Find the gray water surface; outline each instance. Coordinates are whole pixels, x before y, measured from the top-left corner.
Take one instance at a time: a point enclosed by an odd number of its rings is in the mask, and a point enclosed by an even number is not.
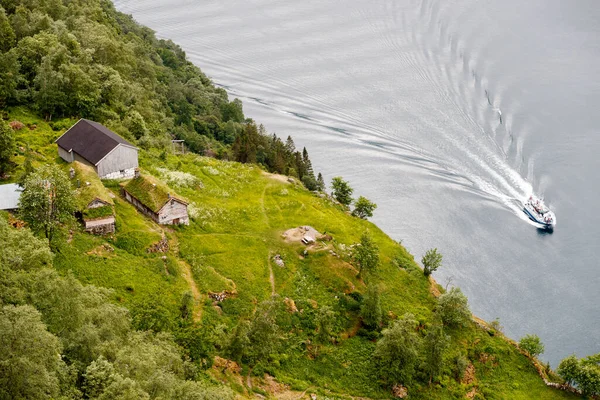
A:
[[[191,60],[233,96],[243,100],[245,113],[282,137],[292,134],[298,147],[307,146],[316,171],[322,171],[327,181],[339,174],[351,182],[356,194],[366,196],[379,204],[373,221],[420,259],[427,248],[436,247],[444,254],[444,265],[434,276],[442,285],[457,285],[468,295],[473,312],[486,320],[499,319],[507,335],[517,339],[527,333],[538,334],[547,347],[543,358],[555,366],[560,359],[572,353],[582,356],[600,352],[600,262],[600,199],[600,4],[594,0],[487,0],[442,0],[316,1],[116,0],[117,8],[182,46]],[[517,204],[533,192],[544,197],[557,216],[558,225],[552,235],[538,230],[527,221]]]

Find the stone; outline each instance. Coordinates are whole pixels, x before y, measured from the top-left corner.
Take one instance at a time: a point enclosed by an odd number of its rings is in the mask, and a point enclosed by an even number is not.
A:
[[[280,254],[276,254],[273,259],[276,264],[280,267],[285,267],[285,264]]]

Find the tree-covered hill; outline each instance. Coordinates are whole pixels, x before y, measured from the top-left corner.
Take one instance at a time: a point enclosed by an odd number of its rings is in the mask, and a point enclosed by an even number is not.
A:
[[[0,107],[26,106],[35,110],[56,129],[67,128],[55,120],[62,118],[88,118],[102,123],[122,136],[144,148],[167,149],[173,139],[184,140],[187,148],[193,152],[263,165],[271,171],[298,176],[309,188],[317,185],[306,150],[301,152],[245,119],[240,100],[229,101],[225,90],[214,86],[208,77],[189,61],[180,47],[168,40],[158,40],[150,29],[136,23],[131,17],[116,11],[111,1],[101,0],[64,1],[58,0],[0,0]]]
[[[251,398],[257,395],[275,398],[307,398],[313,392],[320,398],[391,398],[405,390],[414,399],[484,398],[489,399],[572,398],[571,394],[546,387],[531,360],[495,330],[485,329],[472,320],[465,297],[456,289],[437,297],[441,288],[430,281],[407,251],[371,223],[351,214],[339,203],[253,165],[218,160],[193,154],[175,155],[155,149],[141,152],[142,173],[161,181],[173,194],[189,200],[190,226],[162,227],[140,214],[121,197],[119,181],[102,182],[112,197],[117,220],[117,233],[104,237],[88,235],[77,221],[65,222],[53,237],[52,250],[26,228],[10,228],[2,215],[0,223],[0,244],[4,250],[0,259],[0,325],[6,334],[0,340],[1,398],[128,398],[175,399]],[[66,173],[70,166],[58,158],[53,140],[62,133],[24,108],[11,109],[8,118],[25,126],[14,132],[17,148],[13,180],[23,172],[26,159],[31,163],[30,175],[46,164]],[[299,231],[285,231],[309,225],[325,235],[308,247],[294,239]],[[360,257],[367,249],[377,257]]]

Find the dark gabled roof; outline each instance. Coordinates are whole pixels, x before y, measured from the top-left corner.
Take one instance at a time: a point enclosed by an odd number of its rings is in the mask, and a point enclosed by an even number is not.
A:
[[[59,146],[68,151],[74,151],[93,165],[95,165],[116,147],[120,144],[135,147],[130,143],[99,123],[85,119],[81,119],[59,138],[55,141]]]

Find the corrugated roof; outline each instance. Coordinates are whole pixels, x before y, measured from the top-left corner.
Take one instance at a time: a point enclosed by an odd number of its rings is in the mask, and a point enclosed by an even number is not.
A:
[[[99,123],[85,119],[81,119],[56,141],[59,146],[68,151],[72,150],[91,163],[95,165],[116,147],[120,144],[136,147],[130,143]]]
[[[17,209],[20,197],[22,190],[18,184],[8,184],[4,185],[0,185],[0,210],[8,210]]]

